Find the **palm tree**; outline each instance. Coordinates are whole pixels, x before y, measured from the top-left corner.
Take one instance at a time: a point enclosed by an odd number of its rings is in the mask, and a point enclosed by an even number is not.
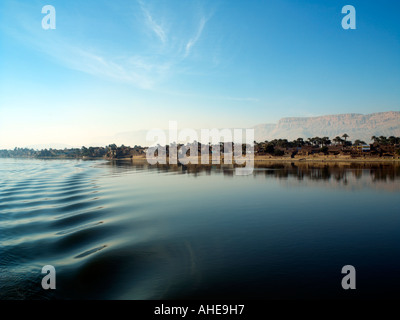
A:
[[[330,141],[329,137],[323,137],[321,140],[322,145],[326,146],[331,144],[331,139]]]
[[[346,133],[345,133],[341,136],[345,139],[345,143],[347,140],[347,138],[350,136]]]
[[[393,136],[391,136],[388,138],[389,144],[393,145],[396,144],[397,140],[397,138]]]
[[[332,140],[337,144],[340,144],[344,141],[338,136],[337,136]]]
[[[363,141],[358,139],[356,141],[355,139],[354,145],[358,145],[365,144],[363,145],[367,144]]]
[[[373,143],[379,143],[379,138],[377,136],[373,136],[372,135],[371,140],[375,142]]]
[[[381,144],[385,144],[385,146],[388,142],[386,137],[384,136],[380,136],[379,139],[379,143]]]
[[[303,139],[304,138],[298,138],[298,139],[294,141],[295,145],[298,147],[300,147],[304,145],[305,143]]]
[[[317,136],[316,137],[310,138],[307,139],[311,142],[312,145],[320,145],[321,143],[321,138]]]

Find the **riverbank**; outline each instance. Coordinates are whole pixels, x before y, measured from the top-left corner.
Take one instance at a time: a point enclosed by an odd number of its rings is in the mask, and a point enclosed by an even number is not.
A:
[[[281,157],[255,156],[254,161],[257,162],[271,161],[278,162],[358,162],[367,163],[371,162],[375,163],[379,162],[380,163],[388,163],[392,162],[396,163],[400,163],[400,157],[362,157],[340,156],[318,156],[296,157],[292,158],[288,157]]]
[[[297,156],[293,157],[281,156],[283,157],[262,155],[254,155],[254,163],[259,164],[264,162],[277,163],[350,163],[400,163],[400,156],[390,157],[356,157],[336,155],[332,156],[310,155],[301,157]],[[96,160],[119,161],[142,161],[148,162],[145,155],[118,158],[96,157],[12,157],[12,159],[28,159],[51,160]],[[218,163],[213,163],[211,155],[209,158],[208,164],[230,164],[225,162],[224,156],[221,156]],[[208,163],[202,163],[201,155],[197,160],[197,164],[206,164]],[[244,159],[246,161],[250,161],[250,158]],[[169,159],[167,156],[167,163],[169,163]],[[236,163],[233,158],[233,163]]]
[[[291,157],[261,156],[256,155],[254,158],[254,162],[258,164],[263,162],[286,163],[312,163],[316,162],[329,163],[355,163],[353,162],[362,163],[400,163],[400,157],[362,157],[340,156],[327,156],[313,155],[302,157],[297,157],[291,158]],[[146,156],[142,155],[140,156],[133,156],[132,158],[110,159],[116,161],[147,161]],[[220,158],[220,164],[224,164],[224,158],[222,155]],[[201,158],[199,155],[197,163],[202,164]],[[210,155],[208,164],[212,164],[212,158]],[[169,161],[167,156],[167,163]],[[232,163],[235,163],[234,159]]]

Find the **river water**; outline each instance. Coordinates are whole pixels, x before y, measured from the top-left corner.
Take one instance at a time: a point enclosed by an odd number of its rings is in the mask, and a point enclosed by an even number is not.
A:
[[[257,166],[251,176],[235,176],[232,166],[173,166],[150,166],[145,163],[64,160],[0,159],[0,299],[188,299],[373,298],[400,298],[400,166],[376,164],[265,164]],[[43,290],[41,268],[50,264],[56,268],[56,290]],[[340,284],[344,275],[341,271],[346,264],[356,268],[356,290],[344,290]]]

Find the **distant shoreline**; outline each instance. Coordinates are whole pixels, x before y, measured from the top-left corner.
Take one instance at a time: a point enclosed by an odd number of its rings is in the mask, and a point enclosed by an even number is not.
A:
[[[256,162],[272,161],[285,162],[343,162],[363,162],[367,163],[374,162],[379,162],[383,163],[392,162],[400,162],[400,157],[365,157],[367,158],[361,157],[342,157],[316,156],[292,158],[283,158],[278,157],[274,158],[274,157],[267,158],[263,156],[258,157],[256,156],[254,160]]]
[[[294,157],[295,158],[288,157],[266,156],[265,155],[259,156],[255,155],[254,158],[254,162],[259,164],[263,162],[284,163],[355,163],[353,162],[362,163],[400,163],[400,156],[392,157],[359,157],[337,156],[316,156]],[[146,156],[140,155],[141,156],[136,156],[121,158],[88,157],[8,157],[0,157],[0,159],[26,159],[49,160],[93,160],[116,161],[147,161]],[[220,162],[216,164],[212,163],[212,158],[210,155],[210,162],[203,165],[214,165],[225,164],[223,155],[220,158]],[[199,157],[197,165],[202,165],[200,155]],[[169,164],[169,159],[167,156],[167,164]],[[232,161],[235,164],[234,158]]]
[[[353,162],[362,163],[400,163],[400,157],[380,157],[360,158],[362,157],[353,158],[321,156],[298,157],[298,158],[281,157],[255,156],[253,161],[256,163],[268,162],[281,163],[338,163],[336,162],[345,163],[355,163]],[[107,160],[114,161],[147,161],[146,156],[134,156],[131,158],[109,159]],[[219,164],[224,164],[224,159],[222,155]],[[210,160],[208,164],[204,165],[213,165],[210,155]],[[202,165],[200,156],[198,160],[198,165]],[[168,156],[167,158],[167,164],[168,162]]]

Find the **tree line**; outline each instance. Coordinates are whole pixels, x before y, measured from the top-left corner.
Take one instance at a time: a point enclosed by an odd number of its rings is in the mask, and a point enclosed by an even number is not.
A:
[[[331,149],[349,150],[354,146],[368,145],[364,140],[357,139],[353,142],[347,138],[350,136],[346,133],[341,136],[337,136],[331,140],[329,137],[313,137],[305,140],[302,138],[298,138],[292,141],[288,141],[287,139],[275,139],[270,141],[258,142],[254,141],[255,152],[262,154],[269,154],[279,156],[283,155],[285,150],[296,148],[300,149],[304,147],[310,147],[320,152],[326,153]],[[396,148],[397,146],[397,154],[399,154],[400,137],[396,137],[392,136],[388,137],[382,136],[372,136],[370,140],[374,142],[369,145],[376,151],[377,149],[381,155],[383,149],[390,146]]]
[[[70,158],[74,159],[87,158],[103,158],[110,159],[131,158],[137,155],[145,155],[147,148],[135,145],[134,147],[121,145],[111,144],[104,147],[88,147],[82,146],[81,148],[49,149],[37,150],[26,148],[14,148],[14,150],[0,150],[0,157],[5,158]],[[296,148],[311,147],[321,152],[326,152],[333,147],[344,149],[354,146],[365,145],[366,142],[358,139],[353,142],[348,139],[349,135],[345,133],[332,139],[328,137],[314,137],[306,139],[300,138],[290,141],[286,139],[275,139],[270,141],[258,142],[254,141],[254,150],[260,154],[270,154],[276,156],[282,156],[287,149]],[[399,155],[400,137],[371,136],[372,145],[371,146],[377,150],[383,149],[388,146],[395,147]],[[209,148],[211,154],[214,146],[210,144],[202,144],[195,141],[192,143],[188,143],[187,146],[197,144],[200,152],[202,148]],[[220,142],[218,145],[220,152],[224,152],[224,143]],[[170,146],[166,145],[164,150],[168,155]],[[174,143],[170,145],[175,145],[180,149],[183,145]],[[247,149],[243,145],[243,153]]]
[[[144,154],[145,148],[138,146],[131,147],[122,145],[119,147],[115,144],[111,144],[104,147],[87,147],[83,146],[80,148],[50,149],[37,150],[26,148],[15,148],[12,150],[0,150],[0,157],[5,158],[63,158],[70,159],[93,158],[112,158],[131,157],[129,156]]]

